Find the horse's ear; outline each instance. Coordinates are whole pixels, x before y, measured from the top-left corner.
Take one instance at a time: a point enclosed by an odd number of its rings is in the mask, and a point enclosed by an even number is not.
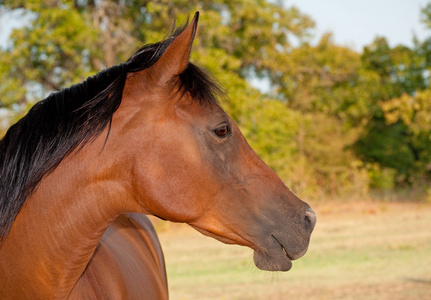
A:
[[[196,33],[198,21],[199,12],[196,12],[193,19],[182,33],[178,35],[172,43],[168,47],[158,61],[154,65],[149,68],[150,73],[153,80],[162,85],[170,81],[171,79],[180,74],[185,70],[189,62],[192,44]]]

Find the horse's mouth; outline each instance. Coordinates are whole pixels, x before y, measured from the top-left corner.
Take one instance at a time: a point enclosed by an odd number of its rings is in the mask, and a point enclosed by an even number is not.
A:
[[[294,260],[295,259],[291,257],[285,248],[273,234],[271,234],[271,237],[279,244],[285,255],[290,261]]]
[[[251,245],[242,241],[235,240],[222,236],[201,228],[193,224],[188,224],[192,227],[204,235],[209,236],[227,244],[237,244],[250,247],[250,248],[254,249],[253,259],[257,268],[268,271],[289,271],[292,267],[292,261],[302,256],[306,251],[308,247],[303,248],[296,252],[288,251],[283,244],[274,234],[270,234],[267,238],[265,244],[269,247],[258,247],[255,245]]]
[[[265,250],[260,250],[256,249],[253,256],[254,262],[257,268],[268,271],[289,271],[292,267],[292,261],[291,256],[283,245],[277,239],[274,235],[271,235],[272,247]]]

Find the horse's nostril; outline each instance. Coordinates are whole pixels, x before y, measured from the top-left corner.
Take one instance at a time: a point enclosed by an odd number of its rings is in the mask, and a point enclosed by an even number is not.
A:
[[[317,217],[313,209],[309,208],[308,207],[305,213],[305,224],[306,228],[310,231],[310,233],[312,232],[315,226]]]

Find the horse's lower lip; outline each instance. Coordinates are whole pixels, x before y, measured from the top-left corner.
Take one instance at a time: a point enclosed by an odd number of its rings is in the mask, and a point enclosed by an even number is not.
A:
[[[292,267],[292,262],[290,258],[279,250],[271,254],[266,251],[264,252],[255,249],[253,257],[256,267],[262,270],[271,271],[289,271]]]
[[[272,238],[279,244],[283,251],[286,257],[290,260],[294,260],[289,254],[285,248],[274,235],[271,234]]]

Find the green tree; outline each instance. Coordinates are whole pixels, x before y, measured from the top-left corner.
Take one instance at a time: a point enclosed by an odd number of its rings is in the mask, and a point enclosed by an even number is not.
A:
[[[430,95],[431,38],[421,42],[414,37],[414,47],[398,46],[391,48],[385,38],[377,38],[372,44],[365,48],[361,58],[363,67],[375,78],[375,86],[369,94],[370,104],[369,119],[366,124],[364,132],[354,147],[364,161],[370,162],[377,168],[372,172],[375,183],[391,181],[403,185],[421,185],[428,180],[431,174],[430,163],[431,129],[427,124],[431,118]],[[431,2],[422,11],[422,20],[430,29],[431,19]],[[382,180],[384,176],[387,180]]]
[[[362,78],[368,74],[363,70],[359,54],[348,48],[335,45],[330,34],[324,34],[315,47],[306,42],[294,49],[284,58],[286,62],[283,66],[284,70],[280,72],[280,81],[274,85],[274,96],[282,101],[288,107],[296,112],[297,118],[295,142],[294,148],[296,156],[293,160],[292,169],[286,177],[292,180],[297,178],[293,186],[299,186],[298,190],[309,192],[315,195],[318,191],[336,196],[347,192],[366,193],[368,183],[364,165],[355,156],[350,147],[360,136],[362,124],[369,112],[367,94],[363,92],[369,82]]]

